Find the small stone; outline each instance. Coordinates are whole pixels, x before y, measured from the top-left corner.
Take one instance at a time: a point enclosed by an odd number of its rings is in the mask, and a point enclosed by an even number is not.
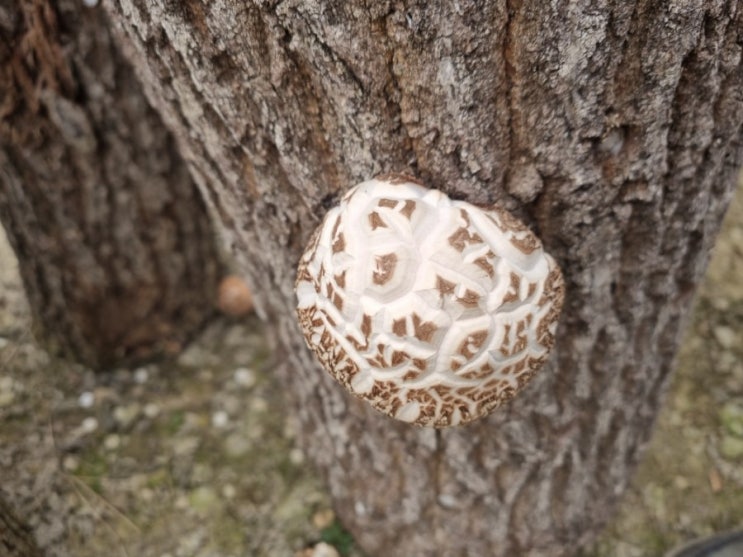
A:
[[[5,337],[0,337],[0,350],[4,349],[9,343],[8,339],[4,338]]]
[[[329,509],[322,509],[314,513],[312,517],[312,522],[314,527],[319,530],[322,530],[329,527],[335,520],[335,515],[333,510],[328,508]]]
[[[91,392],[87,391],[79,395],[78,401],[78,405],[82,408],[90,408],[94,405],[95,401],[95,395]]]
[[[79,467],[80,462],[78,458],[72,455],[66,455],[63,460],[62,464],[65,471],[72,472],[76,471]]]
[[[340,557],[339,553],[333,546],[328,544],[324,542],[320,542],[313,547],[311,553],[309,553],[309,557]]]
[[[730,306],[730,302],[728,298],[719,297],[715,297],[711,299],[713,307],[717,310],[723,312],[728,310]]]
[[[725,459],[734,460],[743,458],[743,439],[725,434],[720,443],[720,452]]]
[[[732,328],[722,325],[721,325],[714,328],[713,333],[718,343],[724,348],[729,349],[736,345],[737,341],[737,334]]]
[[[13,403],[15,396],[12,390],[8,390],[6,391],[0,391],[0,408],[9,406]]]
[[[244,367],[240,367],[235,370],[233,376],[235,381],[237,385],[243,388],[249,388],[255,385],[256,381],[256,376],[255,372],[251,369]]]
[[[442,507],[446,509],[451,509],[456,508],[459,506],[456,498],[449,494],[440,494],[437,499],[438,504]]]
[[[243,456],[249,452],[251,447],[251,442],[240,433],[237,432],[230,435],[225,439],[224,446],[225,453],[229,456],[235,458]]]
[[[260,398],[256,398],[250,401],[250,408],[252,412],[260,413],[265,412],[268,408],[268,403],[264,399]]]
[[[196,344],[192,344],[191,346],[181,353],[177,360],[178,365],[184,367],[196,368],[206,364],[209,361],[210,353],[206,350]]]
[[[731,371],[739,360],[738,356],[734,352],[730,351],[723,351],[720,355],[717,365],[724,368],[724,371],[729,372]]]
[[[0,376],[0,391],[9,391],[13,389],[13,385],[14,381],[12,377],[8,376]]]
[[[134,381],[139,384],[145,384],[149,378],[149,372],[146,368],[142,367],[134,370]]]
[[[227,499],[234,499],[237,493],[237,491],[235,487],[231,484],[226,484],[222,487],[221,491],[222,495]]]
[[[192,470],[191,477],[191,481],[197,484],[206,484],[210,482],[213,478],[214,472],[211,466],[205,463],[195,463]]]
[[[708,476],[710,487],[713,493],[717,493],[721,491],[723,487],[723,480],[721,475],[719,471],[715,468],[711,468],[709,471]]]
[[[252,312],[254,306],[252,294],[246,282],[240,277],[236,275],[227,275],[220,283],[218,293],[218,306],[221,311],[227,315],[234,317],[242,317]]]
[[[136,403],[132,403],[130,404],[116,407],[113,414],[115,420],[122,428],[127,429],[136,421],[139,416],[141,409],[140,405]]]
[[[719,412],[719,418],[724,428],[732,435],[743,439],[743,401],[732,401],[723,405]]]
[[[302,450],[298,448],[292,448],[289,453],[289,459],[291,463],[297,466],[301,465],[305,462],[305,458],[304,454]]]
[[[81,422],[81,427],[82,431],[86,433],[90,433],[94,431],[98,428],[98,420],[94,417],[87,417]]]
[[[212,488],[205,486],[201,486],[192,491],[189,497],[190,506],[197,511],[205,513],[214,508],[219,503],[219,498]]]
[[[175,440],[173,446],[173,452],[175,456],[182,457],[190,455],[194,453],[198,447],[200,442],[198,437],[182,437]]]
[[[146,417],[150,419],[153,419],[159,415],[160,409],[158,405],[154,403],[149,403],[144,406],[143,412]]]
[[[221,396],[220,403],[221,409],[229,415],[236,415],[240,414],[244,407],[245,401],[244,403],[243,397],[239,397],[228,394],[224,394]]]
[[[115,450],[119,448],[121,443],[121,439],[119,435],[115,434],[109,434],[104,440],[104,448],[111,451]]]
[[[212,421],[212,425],[216,428],[221,429],[225,428],[229,422],[229,417],[227,413],[221,410],[213,413],[211,421]]]

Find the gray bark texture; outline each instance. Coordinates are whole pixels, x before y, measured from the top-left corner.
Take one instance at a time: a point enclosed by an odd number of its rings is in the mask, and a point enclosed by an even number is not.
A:
[[[86,9],[79,0],[0,0],[0,217],[19,259],[20,269],[38,330],[48,345],[95,368],[177,352],[212,312],[217,288],[218,254],[207,210],[167,130],[147,102],[133,72],[114,44],[103,11]]]
[[[275,327],[288,359],[280,374],[301,423],[303,446],[327,479],[340,518],[371,556],[570,556],[604,524],[625,487],[651,430],[679,341],[681,329],[742,162],[743,82],[743,4],[739,0],[537,1],[533,0],[379,1],[108,0],[104,5],[152,101],[175,136],[190,169],[255,290],[260,311]],[[455,197],[481,204],[498,202],[529,223],[561,266],[567,283],[567,297],[551,362],[516,400],[487,419],[459,429],[432,431],[395,423],[354,400],[317,367],[303,343],[294,315],[294,270],[304,245],[326,210],[353,183],[387,171],[407,172]]]

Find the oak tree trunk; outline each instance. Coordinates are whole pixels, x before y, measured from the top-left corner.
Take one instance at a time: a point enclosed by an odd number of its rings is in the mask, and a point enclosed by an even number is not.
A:
[[[1,0],[0,5],[0,217],[15,250],[37,328],[48,344],[96,368],[177,351],[212,312],[218,269],[214,238],[206,209],[168,132],[145,98],[133,72],[113,43],[103,11],[87,9],[80,0]]]
[[[261,313],[274,324],[288,357],[281,374],[302,426],[304,448],[326,476],[340,517],[371,555],[559,556],[571,554],[605,522],[626,484],[655,418],[686,314],[726,207],[742,156],[743,4],[738,0],[543,2],[535,0],[377,1],[110,0],[104,4],[151,100],[174,133],[178,146],[256,291]],[[462,428],[434,432],[393,422],[351,398],[318,367],[303,344],[294,316],[293,275],[302,248],[327,208],[354,182],[388,171],[406,171],[453,196],[477,203],[499,202],[528,222],[563,268],[568,296],[551,362],[521,396],[489,418]]]

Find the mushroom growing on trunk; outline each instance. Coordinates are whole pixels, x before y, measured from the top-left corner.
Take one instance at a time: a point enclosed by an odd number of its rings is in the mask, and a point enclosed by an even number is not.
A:
[[[393,418],[418,425],[440,427],[463,424],[486,415],[514,396],[543,365],[552,346],[565,291],[560,269],[528,227],[500,207],[481,208],[427,188],[408,177],[388,174],[352,187],[337,206],[327,213],[300,261],[296,285],[299,320],[309,347],[313,350],[325,369],[351,392]]]

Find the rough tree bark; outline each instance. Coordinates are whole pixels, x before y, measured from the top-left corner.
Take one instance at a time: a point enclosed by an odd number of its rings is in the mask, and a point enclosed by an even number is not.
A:
[[[147,102],[133,72],[114,45],[102,11],[86,9],[80,1],[2,0],[0,4],[0,219],[19,258],[22,277],[39,331],[49,345],[93,367],[106,367],[124,360],[141,359],[176,351],[210,315],[215,297],[218,264],[211,224],[204,205],[168,132]]]
[[[602,525],[625,486],[651,428],[679,340],[679,332],[741,165],[743,7],[739,0],[561,2],[461,0],[457,2],[387,1],[218,1],[110,0],[106,5],[150,97],[167,123],[245,271],[251,274],[262,313],[275,324],[289,356],[281,372],[302,424],[304,447],[328,479],[340,517],[371,555],[569,555]],[[327,207],[352,183],[385,171],[407,171],[454,196],[479,203],[500,202],[528,221],[563,268],[569,292],[552,361],[521,397],[486,420],[464,428],[435,432],[394,423],[350,398],[317,367],[304,346],[292,313],[294,268],[304,244]]]

